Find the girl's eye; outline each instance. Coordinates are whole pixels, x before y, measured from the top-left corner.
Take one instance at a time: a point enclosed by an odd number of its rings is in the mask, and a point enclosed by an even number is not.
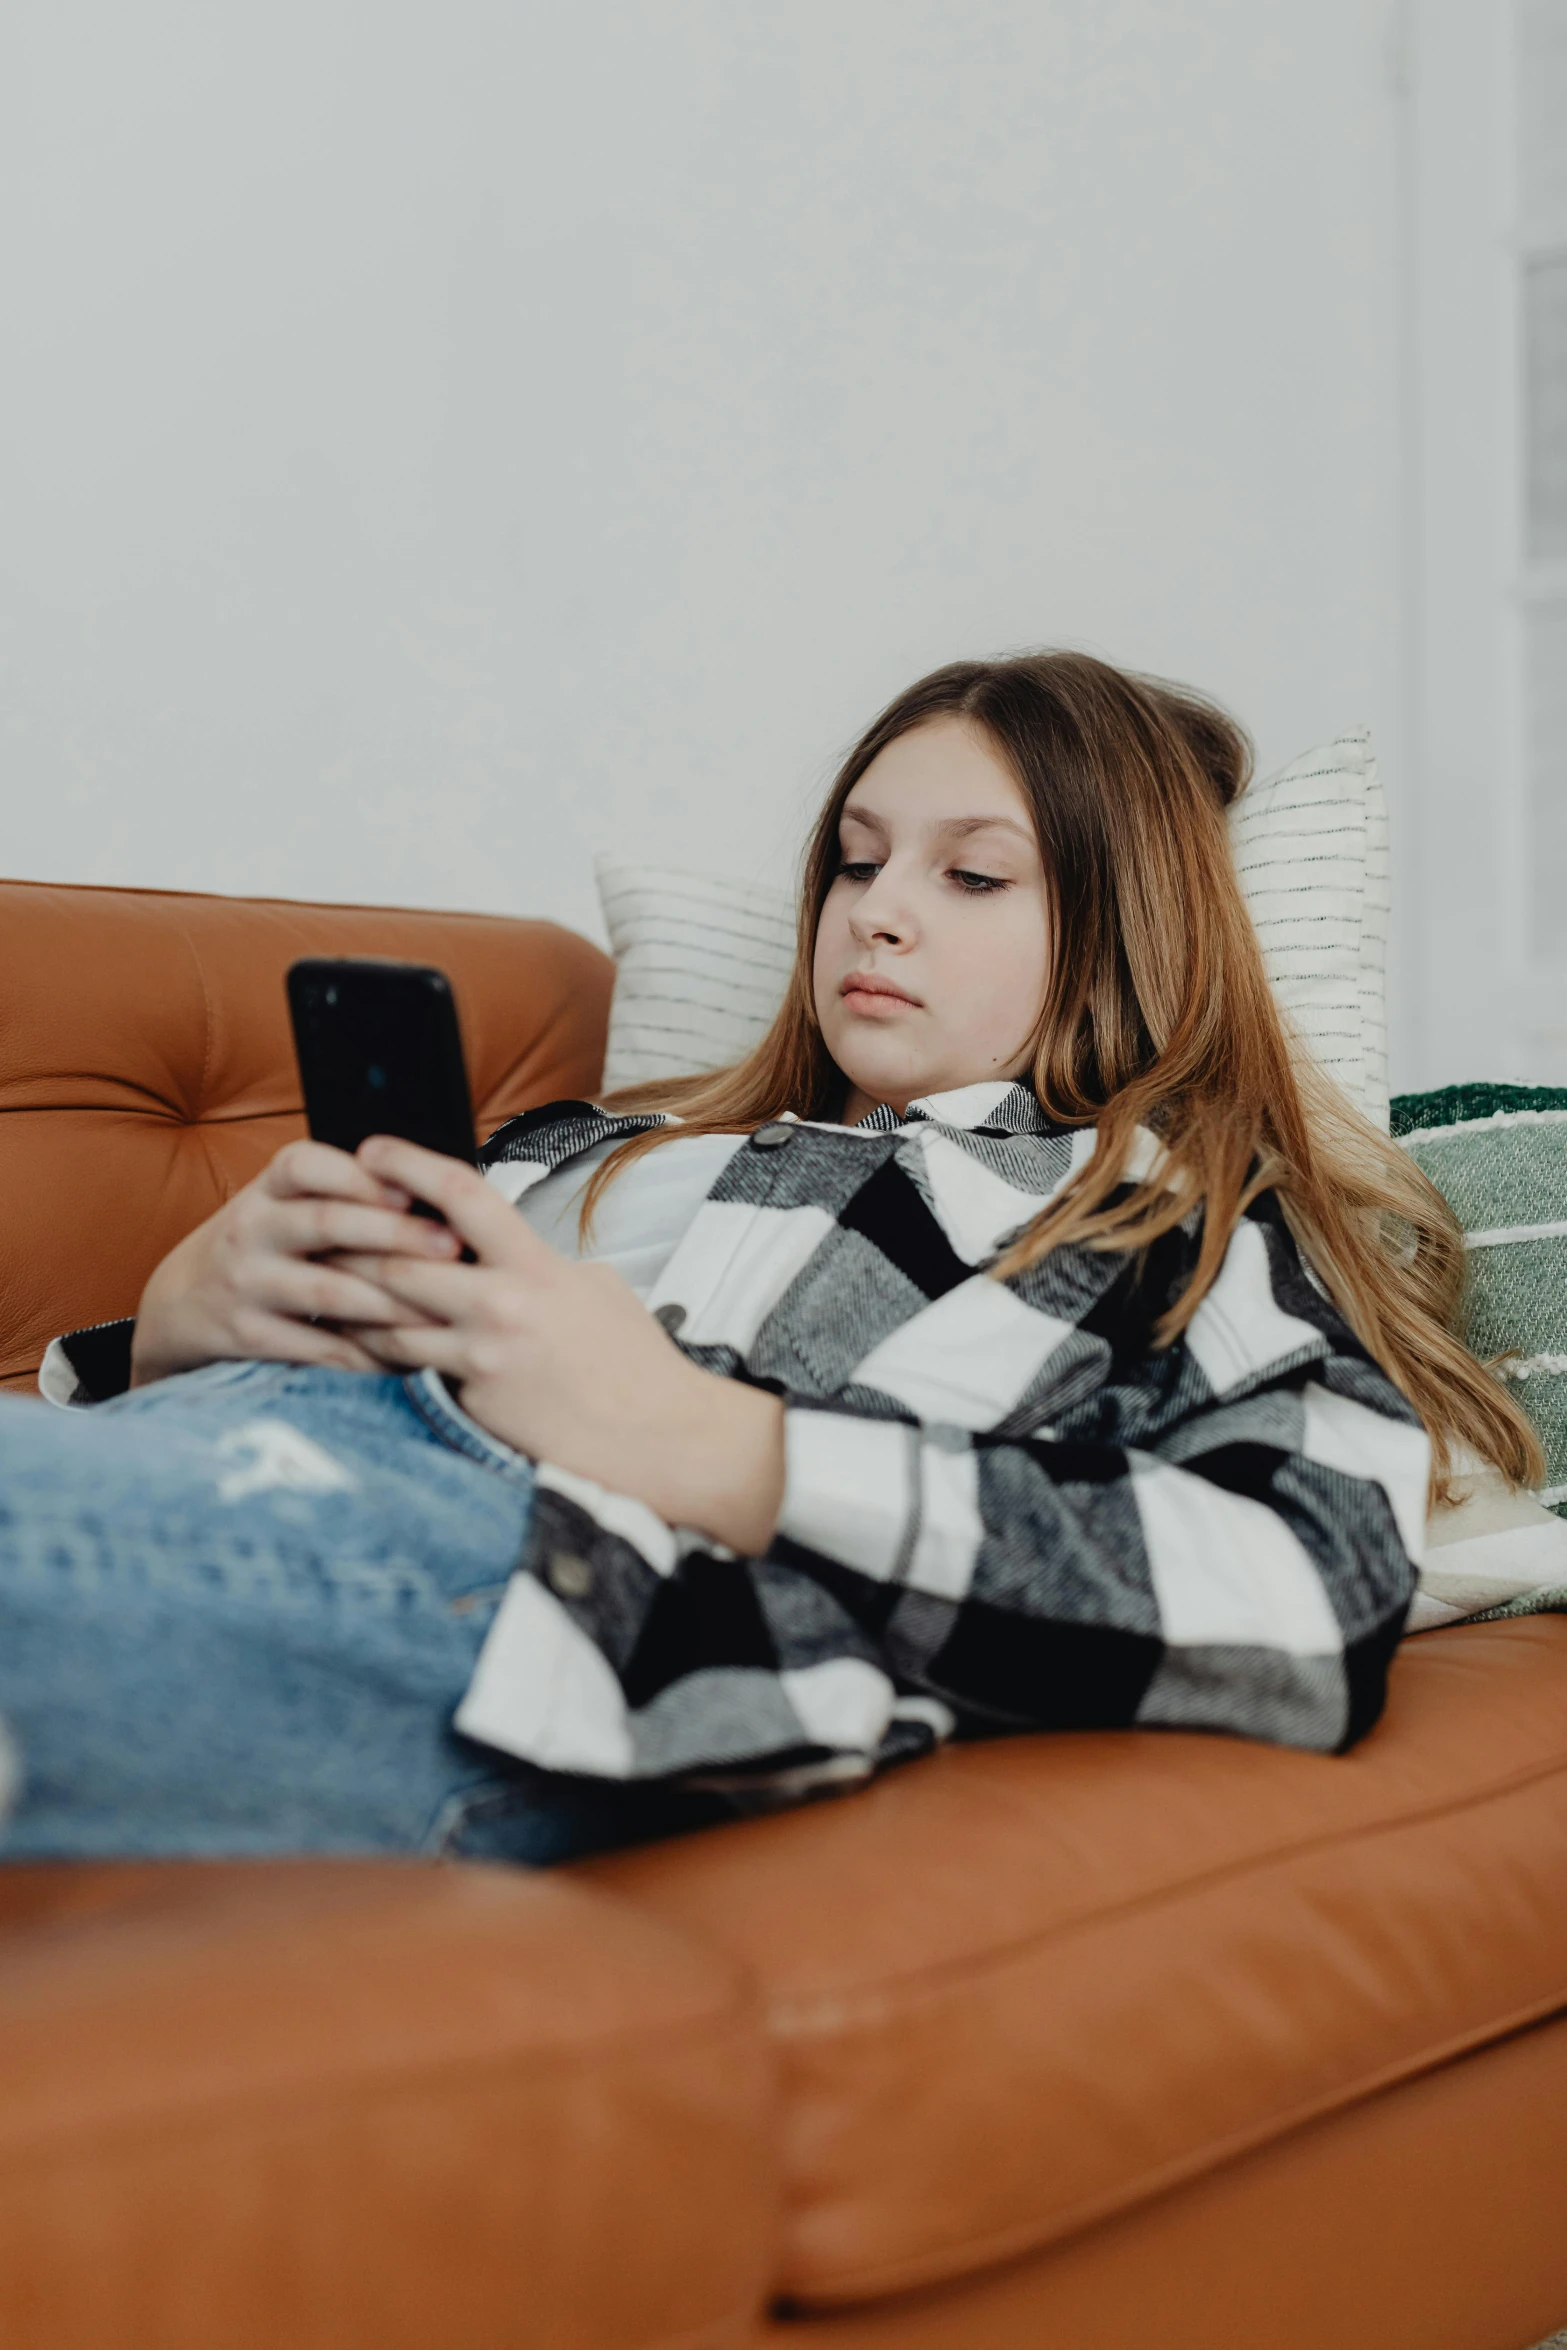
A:
[[[974,896],[996,894],[1012,886],[1010,880],[963,869],[949,869],[949,876],[957,884],[960,893]],[[872,860],[856,860],[842,859],[836,869],[838,877],[857,883],[867,882],[882,868]]]

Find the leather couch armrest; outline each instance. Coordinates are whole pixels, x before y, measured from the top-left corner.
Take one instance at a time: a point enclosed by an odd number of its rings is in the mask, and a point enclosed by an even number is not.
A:
[[[11,1868],[0,1886],[0,2340],[72,2350],[411,2350],[516,2350],[717,2349],[740,2338],[761,2307],[775,2250],[768,2066],[745,1982],[723,1959],[615,1898],[544,1875],[441,1864],[316,1863]]]

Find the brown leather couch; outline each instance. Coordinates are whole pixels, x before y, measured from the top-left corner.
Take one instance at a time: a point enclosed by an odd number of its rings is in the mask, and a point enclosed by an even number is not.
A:
[[[1402,1652],[1386,1721],[1351,1757],[1330,1760],[1193,1735],[1074,1735],[954,1749],[842,1801],[538,1876],[471,1866],[366,1863],[22,1867],[0,1872],[0,2338],[7,2350],[1138,2350],[1519,2350],[1567,2319],[1567,1620],[1541,1619],[1427,1635]],[[595,947],[547,923],[1,884],[5,980],[0,1002],[0,1374],[26,1388],[52,1331],[131,1310],[150,1265],[300,1124],[279,983],[300,951],[386,952],[442,962],[455,977],[484,1119],[596,1082],[610,971]]]

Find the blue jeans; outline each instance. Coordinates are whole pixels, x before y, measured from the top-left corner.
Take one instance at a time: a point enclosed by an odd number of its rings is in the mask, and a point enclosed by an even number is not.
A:
[[[0,1713],[20,1754],[17,1808],[0,1827],[0,1858],[248,1855],[317,1852],[447,1853],[545,1863],[702,1822],[720,1809],[698,1797],[561,1777],[515,1762],[454,1733],[450,1724],[528,1527],[531,1466],[465,1418],[437,1382],[260,1363],[214,1364],[79,1413],[0,1396]]]

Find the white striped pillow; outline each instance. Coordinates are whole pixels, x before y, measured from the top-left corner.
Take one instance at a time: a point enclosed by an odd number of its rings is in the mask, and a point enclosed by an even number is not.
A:
[[[1567,1524],[1536,1496],[1513,1490],[1495,1468],[1472,1459],[1455,1488],[1453,1501],[1431,1512],[1426,1526],[1426,1553],[1406,1629],[1415,1634],[1479,1616],[1567,1611]]]
[[[1361,1108],[1387,1126],[1385,980],[1389,872],[1385,804],[1367,729],[1360,727],[1251,786],[1231,813],[1231,834],[1238,868],[1276,995],[1301,1037]],[[741,1057],[761,1037],[779,1006],[794,957],[793,901],[783,893],[676,870],[629,866],[601,856],[595,873],[617,969],[604,1076],[605,1089],[723,1066]]]
[[[1231,812],[1230,830],[1235,859],[1274,992],[1301,1039],[1368,1117],[1387,1130],[1388,1106],[1385,970],[1389,904],[1388,838],[1385,800],[1367,728],[1351,730],[1250,787]]]
[[[616,968],[603,1078],[604,1090],[723,1067],[741,1058],[760,1039],[779,1008],[795,955],[794,903],[784,893],[677,870],[624,865],[600,856],[594,870]]]

